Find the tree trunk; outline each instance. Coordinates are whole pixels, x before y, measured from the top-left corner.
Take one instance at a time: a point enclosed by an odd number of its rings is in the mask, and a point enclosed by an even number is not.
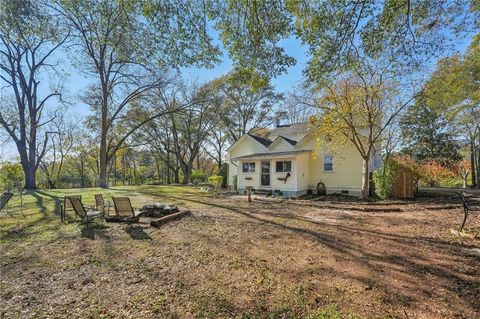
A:
[[[184,175],[182,184],[186,184],[185,185],[189,184],[192,170],[192,168],[191,166],[187,166],[184,172]]]
[[[101,141],[99,160],[100,164],[99,171],[100,169],[99,178],[99,187],[104,188],[108,188],[107,171],[107,162],[106,145],[106,141]]]
[[[480,126],[478,127],[477,128],[478,133],[477,154],[477,165],[476,170],[477,168],[476,175],[476,185],[480,190]],[[472,172],[473,174],[473,171]]]
[[[167,180],[167,184],[171,184],[171,178],[170,161],[170,154],[168,150],[166,152],[167,157],[166,162],[166,170]]]
[[[23,170],[24,168],[25,182],[25,189],[30,190],[32,190],[37,189],[36,182],[36,170],[33,164],[31,163],[25,163],[25,165],[22,161]]]
[[[369,161],[368,156],[367,158],[363,158],[362,163],[362,184],[361,193],[360,195],[361,199],[367,199],[369,194]]]
[[[178,184],[180,183],[179,170],[180,170],[178,166],[177,166],[174,171],[174,183]]]
[[[475,141],[473,136],[470,141],[470,161],[472,176],[472,186],[474,189],[477,185],[475,167]]]

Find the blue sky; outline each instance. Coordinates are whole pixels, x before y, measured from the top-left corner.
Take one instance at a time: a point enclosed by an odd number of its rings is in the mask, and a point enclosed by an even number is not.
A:
[[[281,44],[289,55],[295,58],[297,62],[296,65],[290,67],[286,73],[272,80],[272,83],[277,91],[286,93],[300,84],[304,78],[302,72],[306,66],[308,59],[307,52],[307,48],[301,44],[299,40],[292,38],[282,40]],[[68,56],[62,54],[61,60],[65,61],[66,71],[70,74],[65,80],[65,87],[73,105],[68,109],[68,114],[80,123],[90,112],[89,107],[80,101],[79,94],[86,88],[89,83],[89,79],[68,63]],[[182,76],[188,80],[197,80],[201,82],[206,82],[219,77],[229,72],[232,68],[232,63],[225,51],[220,63],[211,69],[201,68],[185,68],[181,69]],[[0,159],[6,160],[11,159],[17,156],[16,149],[12,142],[0,147]],[[456,42],[455,50],[462,53],[466,50],[471,39],[470,37],[466,37],[461,41]],[[212,36],[218,44],[218,35],[214,31]],[[436,61],[432,61],[432,68]]]

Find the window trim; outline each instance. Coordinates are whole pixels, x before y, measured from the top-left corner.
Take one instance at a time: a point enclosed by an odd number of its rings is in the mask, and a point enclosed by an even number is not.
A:
[[[323,171],[326,172],[332,172],[334,171],[333,156],[329,154],[325,154],[323,158]],[[330,164],[330,169],[326,169],[326,165]],[[328,156],[330,160],[328,163],[326,160],[326,159]]]
[[[280,161],[275,161],[275,172],[278,173],[292,172],[292,160],[278,160]],[[277,163],[282,163],[282,170],[280,171],[278,170]],[[286,164],[288,161],[290,164],[290,170],[286,170],[287,165]]]
[[[256,169],[256,162],[254,161],[250,162],[242,162],[242,173],[247,174],[251,173],[255,173]],[[248,165],[248,167],[247,171],[245,171],[245,165]],[[252,165],[253,163],[253,170],[254,171],[250,170],[252,166]]]

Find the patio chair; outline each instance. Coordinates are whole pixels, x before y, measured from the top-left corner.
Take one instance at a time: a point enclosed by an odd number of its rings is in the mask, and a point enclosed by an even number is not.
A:
[[[2,194],[0,198],[0,211],[5,210],[8,214],[7,205],[9,201],[13,196],[13,193],[7,192],[6,192]]]
[[[113,202],[116,216],[113,216],[115,217],[110,219],[113,221],[117,221],[136,222],[139,220],[139,216],[135,216],[135,211],[131,204],[130,199],[127,197],[112,197]]]
[[[81,202],[79,198],[75,197],[69,197],[69,200],[72,206],[72,207],[78,217],[79,216],[82,220],[83,222],[89,224],[93,219],[98,217],[102,217],[103,215],[101,212],[97,211],[89,210],[87,211]]]
[[[76,198],[80,200],[81,202],[81,195],[72,195],[70,196],[64,196],[64,198],[63,203],[62,203],[60,208],[61,210],[61,221],[64,222],[67,210],[72,211],[74,211],[73,207],[71,203],[70,198]],[[79,216],[76,214],[75,212],[76,216]]]
[[[476,202],[470,201],[467,200],[462,192],[458,192],[457,194],[459,195],[462,201],[464,212],[464,217],[460,230],[461,232],[463,229],[465,224],[468,217],[469,212],[480,212],[480,202]]]
[[[103,195],[101,194],[95,194],[95,196],[96,210],[101,211],[106,215],[108,216],[109,215],[109,211],[111,206],[109,201],[104,201]]]

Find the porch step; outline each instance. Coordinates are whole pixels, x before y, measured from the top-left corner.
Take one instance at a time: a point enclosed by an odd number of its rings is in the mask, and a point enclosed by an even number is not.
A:
[[[254,189],[253,192],[253,194],[258,195],[265,195],[265,196],[271,193],[271,189]]]

